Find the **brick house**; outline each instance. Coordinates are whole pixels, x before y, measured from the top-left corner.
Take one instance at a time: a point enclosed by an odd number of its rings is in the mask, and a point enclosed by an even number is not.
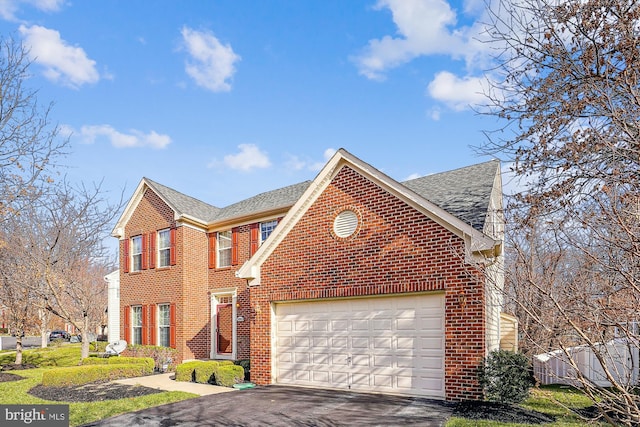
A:
[[[171,346],[177,348],[180,359],[251,359],[252,381],[262,385],[272,383],[424,396],[456,400],[482,397],[475,370],[488,351],[500,347],[503,231],[501,182],[499,162],[492,161],[399,183],[341,148],[313,180],[261,194],[220,209],[143,177],[112,233],[120,242],[120,335],[129,343]]]

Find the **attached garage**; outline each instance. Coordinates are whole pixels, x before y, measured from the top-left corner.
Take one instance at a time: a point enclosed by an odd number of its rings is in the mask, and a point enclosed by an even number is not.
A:
[[[444,293],[409,295],[279,303],[274,304],[273,341],[273,382],[280,384],[354,390],[358,391],[444,398]]]

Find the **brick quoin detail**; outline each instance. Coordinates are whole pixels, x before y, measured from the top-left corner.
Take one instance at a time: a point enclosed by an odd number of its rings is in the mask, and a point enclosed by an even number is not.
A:
[[[481,399],[483,395],[476,376],[476,370],[485,355],[485,328],[484,289],[482,272],[465,263],[459,255],[464,253],[464,241],[401,200],[348,167],[343,167],[325,190],[262,265],[260,286],[251,287],[251,347],[252,381],[261,384],[271,384],[271,306],[274,302],[445,291],[445,396],[447,400]],[[339,239],[332,235],[333,218],[345,207],[357,208],[362,221],[356,234],[348,239]]]

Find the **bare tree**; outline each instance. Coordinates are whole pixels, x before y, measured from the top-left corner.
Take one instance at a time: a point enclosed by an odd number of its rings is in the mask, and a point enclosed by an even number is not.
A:
[[[41,307],[72,325],[80,332],[82,339],[82,357],[89,357],[89,334],[101,323],[106,305],[106,289],[103,278],[112,266],[106,249],[103,243],[111,228],[111,223],[121,208],[122,201],[118,204],[111,204],[106,198],[99,185],[92,188],[74,187],[63,181],[51,196],[46,198],[46,202],[23,210],[20,216],[26,223],[30,224],[29,265],[35,265],[42,282],[35,289],[41,298]]]
[[[16,234],[12,228],[9,234],[6,229],[0,231],[0,241],[6,241],[11,243],[0,245],[0,302],[6,309],[8,316],[9,327],[16,338],[16,353],[15,364],[22,364],[23,336],[39,328],[39,320],[36,308],[36,301],[38,295],[35,289],[39,280],[38,273],[25,262],[25,237],[18,228]]]
[[[28,70],[30,63],[27,50],[20,43],[13,40],[0,38],[0,222],[32,202],[34,198],[38,197],[52,180],[56,162],[65,152],[69,140],[60,138],[59,128],[51,123],[49,116],[52,105],[41,108],[37,101],[37,92],[25,87],[25,80],[29,77]]]
[[[637,353],[639,343],[636,329],[640,298],[640,6],[634,0],[568,0],[561,2],[546,0],[497,0],[488,7],[487,38],[496,50],[496,68],[490,71],[489,112],[505,120],[506,125],[500,131],[487,133],[488,141],[481,150],[500,156],[512,163],[514,172],[521,177],[521,190],[513,200],[509,239],[512,249],[507,280],[523,325],[527,327],[529,350],[560,348],[575,369],[576,379],[609,423],[631,425],[640,423],[640,400],[634,390],[637,377],[620,369],[637,370],[637,365],[621,367],[607,342],[614,336]],[[608,388],[581,372],[570,347],[580,344],[594,353],[603,369]]]

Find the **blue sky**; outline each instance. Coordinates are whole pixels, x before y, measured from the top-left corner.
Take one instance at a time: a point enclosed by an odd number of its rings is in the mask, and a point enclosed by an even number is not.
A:
[[[481,84],[489,59],[487,46],[475,40],[481,29],[483,1],[449,2],[442,0],[200,1],[138,0],[134,1],[0,0],[0,34],[20,40],[29,48],[33,63],[27,85],[38,90],[39,103],[55,102],[52,117],[70,138],[72,152],[64,161],[70,181],[102,182],[115,199],[123,189],[127,199],[144,176],[220,207],[266,191],[313,178],[335,149],[343,148],[396,179],[402,180],[486,161],[470,148],[485,141],[482,131],[497,128],[496,119],[478,116],[469,106],[481,102]]]

